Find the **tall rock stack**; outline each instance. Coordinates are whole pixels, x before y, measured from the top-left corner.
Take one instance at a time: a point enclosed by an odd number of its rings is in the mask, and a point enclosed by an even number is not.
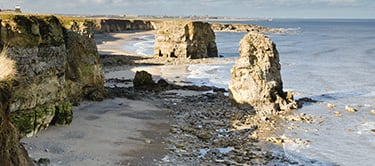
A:
[[[249,104],[255,108],[258,112],[269,113],[274,113],[275,111],[286,110],[296,108],[296,104],[290,96],[283,92],[283,88],[280,71],[281,67],[279,61],[279,55],[275,45],[270,39],[262,34],[255,32],[251,32],[246,35],[243,38],[240,42],[240,46],[239,50],[240,56],[236,63],[231,70],[232,75],[231,84],[229,85],[230,97],[238,103],[245,104]]]
[[[218,53],[216,44],[215,39],[215,34],[208,23],[198,22],[172,21],[167,21],[157,25],[157,30],[155,38],[154,56],[159,57],[191,58],[194,59],[200,58],[217,57]]]

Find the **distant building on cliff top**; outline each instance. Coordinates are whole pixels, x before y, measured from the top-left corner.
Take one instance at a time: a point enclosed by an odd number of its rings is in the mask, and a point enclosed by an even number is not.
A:
[[[11,12],[22,13],[21,8],[19,5],[16,5],[14,10],[10,9],[0,9],[0,12]]]
[[[15,8],[15,12],[18,13],[22,13],[21,8],[19,5],[16,5]]]

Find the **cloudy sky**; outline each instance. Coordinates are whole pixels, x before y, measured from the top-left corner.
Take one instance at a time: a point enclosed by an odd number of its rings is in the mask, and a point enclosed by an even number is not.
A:
[[[246,17],[295,18],[375,18],[375,0],[0,0],[0,8],[13,8],[16,4],[20,5],[24,12],[29,12],[67,14],[124,14],[147,15],[183,15],[181,16],[196,15],[225,16]]]

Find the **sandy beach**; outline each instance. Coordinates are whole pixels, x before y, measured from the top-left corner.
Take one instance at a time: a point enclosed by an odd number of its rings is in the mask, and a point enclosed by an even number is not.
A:
[[[168,118],[169,110],[162,108],[151,101],[133,101],[122,98],[106,99],[101,102],[84,102],[79,106],[74,108],[74,119],[71,125],[67,126],[53,126],[46,130],[39,133],[31,138],[26,138],[22,140],[32,158],[37,159],[42,158],[46,158],[50,159],[52,165],[136,165],[149,165],[158,160],[166,154],[166,149],[163,143],[163,139],[169,131],[169,120]]]
[[[113,98],[98,102],[83,102],[78,106],[74,108],[74,116],[72,124],[68,126],[52,126],[45,130],[30,138],[25,138],[21,140],[24,145],[33,159],[38,160],[41,158],[46,158],[50,160],[50,165],[149,165],[157,161],[166,154],[166,148],[163,142],[169,130],[169,110],[160,106],[160,103],[148,99],[136,100],[131,100],[124,98]],[[153,32],[134,32],[132,33],[106,34],[97,34],[96,41],[99,43],[98,48],[100,53],[121,55],[125,54],[130,55],[126,51],[122,51],[118,49],[111,49],[111,47],[123,44],[133,35],[145,34]],[[133,79],[134,73],[129,66],[129,71],[122,74],[119,79],[124,78]]]

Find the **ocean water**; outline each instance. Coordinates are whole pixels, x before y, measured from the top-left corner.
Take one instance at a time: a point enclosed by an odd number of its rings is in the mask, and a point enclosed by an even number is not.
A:
[[[153,34],[146,34],[144,35],[136,35],[131,37],[130,41],[126,42],[126,45],[123,45],[122,48],[123,49],[129,52],[139,55],[149,56],[153,55],[154,42],[154,38],[155,38]]]
[[[303,112],[317,116],[319,123],[306,125],[302,124],[285,124],[289,126],[294,125],[301,127],[295,130],[285,130],[285,137],[298,138],[311,141],[308,147],[290,143],[283,145],[283,151],[293,157],[297,155],[324,162],[342,165],[375,165],[375,115],[371,114],[369,110],[375,110],[375,20],[359,19],[275,19],[270,22],[229,22],[233,23],[254,23],[260,25],[277,28],[285,28],[294,33],[286,34],[267,34],[276,43],[280,56],[282,79],[285,90],[297,92],[296,98],[309,97],[319,101],[318,103],[310,104],[297,111],[298,114]],[[180,74],[186,77],[185,81],[200,85],[212,85],[227,88],[230,81],[230,70],[235,60],[217,64],[207,64],[185,65],[183,71],[168,78],[173,79]],[[225,57],[238,57],[239,41],[246,33],[236,33],[220,32],[216,35],[219,54]],[[141,54],[147,55],[152,54],[153,35],[146,35],[141,42],[135,40],[131,47],[124,49],[134,50]],[[359,110],[355,113],[347,113],[344,105],[351,105]],[[327,102],[337,106],[333,109],[327,109]],[[163,70],[167,71],[174,66],[162,66]],[[341,113],[340,117],[334,116],[335,111]]]

